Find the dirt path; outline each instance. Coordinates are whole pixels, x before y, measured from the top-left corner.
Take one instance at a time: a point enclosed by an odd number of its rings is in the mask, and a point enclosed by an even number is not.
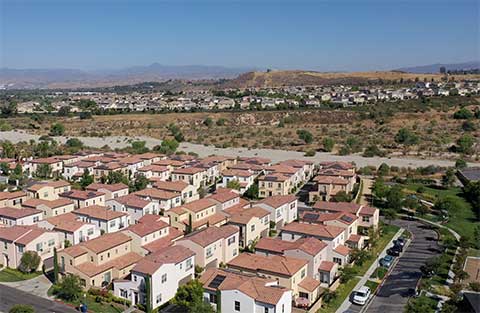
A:
[[[310,160],[315,162],[332,161],[354,162],[358,167],[369,166],[373,166],[378,167],[381,163],[385,163],[391,166],[416,168],[431,165],[446,167],[455,165],[453,161],[445,160],[387,157],[380,157],[366,158],[359,155],[348,155],[344,156],[334,155],[330,153],[318,153],[313,157],[305,157],[303,153],[294,151],[267,149],[227,148],[216,148],[213,146],[207,146],[183,142],[178,149],[187,152],[194,152],[203,157],[215,154],[229,156],[253,157],[255,156],[269,158],[274,162],[290,159],[297,159]],[[161,143],[161,140],[149,137],[137,137],[111,136],[109,137],[77,137],[87,146],[95,148],[100,148],[107,145],[111,148],[124,148],[130,146],[131,141],[138,140],[145,140],[147,147],[151,148]],[[8,140],[15,143],[21,141],[38,140],[39,136],[30,134],[23,131],[9,131],[5,132],[0,132],[0,140]],[[67,137],[54,137],[58,142],[63,143],[69,138]],[[480,166],[480,163],[468,163],[472,166]]]

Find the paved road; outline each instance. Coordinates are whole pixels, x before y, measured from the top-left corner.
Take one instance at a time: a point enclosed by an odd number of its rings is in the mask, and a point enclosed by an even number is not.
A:
[[[205,146],[201,144],[182,142],[178,149],[187,152],[195,152],[201,157],[208,156],[214,154],[218,155],[251,157],[256,156],[269,158],[274,162],[290,159],[299,159],[310,160],[315,162],[330,161],[336,161],[355,162],[357,167],[361,167],[371,165],[377,167],[380,163],[385,163],[390,166],[407,167],[415,168],[420,167],[425,167],[429,165],[444,166],[442,167],[454,166],[454,161],[434,159],[422,159],[411,156],[406,158],[399,156],[365,158],[358,154],[342,156],[324,152],[317,152],[314,157],[305,157],[303,152],[269,149],[224,148],[216,148],[213,146]],[[108,136],[104,137],[78,137],[86,146],[99,148],[107,145],[112,148],[122,148],[130,146],[130,140],[142,140],[146,142],[146,146],[150,148],[161,143],[160,139],[144,136],[133,137],[119,136]],[[21,130],[14,130],[10,131],[0,132],[0,140],[8,140],[14,142],[34,140],[38,140],[40,136],[31,134]],[[66,137],[52,137],[57,141],[63,143],[69,138]],[[480,163],[469,163],[470,166],[480,166]]]
[[[3,285],[0,285],[0,312],[8,312],[11,307],[16,304],[25,304],[32,305],[35,309],[35,313],[70,313],[79,312],[65,305],[30,294],[20,290]]]
[[[409,246],[399,260],[397,264],[385,281],[383,285],[367,310],[368,313],[382,313],[386,312],[391,313],[403,312],[405,306],[421,275],[420,268],[428,258],[440,254],[440,250],[438,245],[436,232],[423,224],[416,221],[408,221],[401,220],[393,222],[394,224],[403,227],[413,233],[413,239]]]

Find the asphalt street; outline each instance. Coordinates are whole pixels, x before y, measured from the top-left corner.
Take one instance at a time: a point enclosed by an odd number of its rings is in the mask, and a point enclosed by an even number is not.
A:
[[[382,313],[386,312],[390,313],[403,312],[406,304],[408,300],[413,294],[418,281],[421,277],[420,267],[424,264],[427,259],[441,253],[437,238],[437,233],[429,227],[416,221],[397,220],[393,224],[400,226],[410,231],[413,235],[412,241],[399,260],[372,301],[366,312],[371,313]],[[350,308],[355,312],[359,308]]]
[[[79,312],[72,308],[54,301],[43,298],[24,292],[20,290],[3,285],[0,285],[0,312],[8,312],[13,305],[18,304],[23,304],[32,305],[35,309],[35,313],[68,313]]]

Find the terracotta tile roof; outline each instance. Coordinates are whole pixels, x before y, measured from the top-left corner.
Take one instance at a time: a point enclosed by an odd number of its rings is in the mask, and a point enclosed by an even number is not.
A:
[[[207,199],[212,199],[217,201],[221,203],[224,203],[231,200],[238,198],[240,198],[240,196],[239,194],[228,189],[219,189],[213,194],[207,197]]]
[[[320,162],[320,166],[323,168],[336,168],[346,170],[355,168],[355,166],[351,163],[347,162],[336,161],[332,162]]]
[[[60,160],[55,157],[49,157],[47,158],[40,158],[34,159],[30,161],[31,163],[42,164],[52,164],[61,162],[61,160]]]
[[[269,166],[265,167],[265,170],[268,171],[275,173],[287,174],[287,176],[295,174],[298,172],[298,169],[290,166],[278,164],[277,165]]]
[[[156,181],[153,186],[159,189],[168,191],[181,192],[187,187],[189,186],[189,184],[185,182],[181,181]]]
[[[239,232],[238,227],[231,225],[224,225],[226,226],[218,227],[212,226],[198,231],[193,233],[186,236],[180,240],[189,240],[205,248],[209,245],[221,239],[227,238]]]
[[[259,177],[258,180],[261,181],[269,181],[278,182],[282,182],[286,181],[290,179],[290,177],[280,173],[272,173]]]
[[[269,164],[272,162],[271,159],[259,157],[240,157],[239,160],[249,163],[257,164],[261,164],[261,165],[265,164]]]
[[[333,268],[337,265],[337,263],[329,261],[322,261],[319,266],[318,270],[321,271],[327,272],[331,272]]]
[[[0,192],[0,200],[14,199],[17,198],[22,197],[26,197],[26,193],[22,191],[16,191],[14,192]]]
[[[89,191],[77,190],[72,190],[70,191],[59,194],[61,195],[58,196],[63,197],[78,200],[86,200],[95,198],[106,195],[102,192]]]
[[[237,164],[229,166],[229,169],[232,170],[243,170],[256,172],[263,171],[263,166],[255,164],[247,163],[237,163]]]
[[[23,226],[15,225],[10,227],[0,227],[0,239],[11,242],[15,241],[20,244],[25,245],[37,238],[44,233],[49,232],[43,229],[33,226]]]
[[[361,215],[370,216],[374,215],[375,213],[378,209],[376,208],[371,207],[367,206],[362,206],[362,207],[359,214]]]
[[[129,236],[121,232],[116,232],[114,233],[108,233],[94,239],[88,240],[90,241],[82,242],[80,245],[89,249],[97,254],[115,247],[119,245],[123,244],[132,240]]]
[[[343,170],[333,169],[329,168],[331,169],[325,169],[319,170],[317,174],[320,176],[333,176],[348,177],[352,177],[356,174],[348,170]]]
[[[178,193],[170,192],[167,191],[154,188],[148,188],[132,193],[143,198],[148,197],[152,199],[156,199],[165,200],[173,199],[179,196]]]
[[[18,219],[37,214],[43,214],[43,211],[35,209],[28,208],[18,209],[20,208],[4,207],[0,209],[0,216],[11,219]]]
[[[194,229],[207,225],[211,225],[213,226],[221,222],[227,222],[227,217],[223,212],[219,212],[204,218],[203,218],[192,223],[192,225],[193,229]],[[186,221],[182,221],[186,224],[188,224],[188,223],[187,219]]]
[[[171,212],[177,214],[177,215],[181,215],[188,214],[188,213],[185,209],[180,206],[172,208],[166,212]]]
[[[83,222],[77,218],[79,217],[74,214],[75,213],[67,213],[48,218],[45,220],[49,223],[54,226],[54,229],[69,232],[73,232],[85,225],[88,225],[88,223]]]
[[[164,264],[177,264],[196,254],[189,249],[185,247],[181,246],[170,246],[148,255],[144,258],[138,262],[132,270],[133,271],[142,273],[152,275]]]
[[[117,202],[128,207],[136,208],[138,209],[142,209],[146,207],[146,206],[150,204],[150,201],[148,201],[134,194],[131,194],[113,199],[112,200]]]
[[[204,288],[212,291],[221,290],[238,290],[259,302],[275,305],[280,301],[285,292],[290,290],[276,285],[272,287],[270,284],[275,283],[275,280],[262,278],[252,275],[243,274],[223,269],[209,268],[202,275],[199,280],[203,284]],[[210,283],[218,276],[222,276],[226,278],[215,288],[209,287]]]
[[[142,159],[135,156],[131,156],[127,157],[118,159],[118,162],[121,164],[126,164],[130,165],[140,163],[144,161]]]
[[[277,208],[282,206],[283,205],[291,203],[297,200],[296,196],[294,195],[277,195],[279,196],[275,196],[267,197],[259,202],[267,205],[273,208]]]
[[[59,181],[47,181],[41,182],[34,184],[27,188],[28,191],[38,191],[42,188],[47,187],[60,188],[70,186],[70,183],[66,181],[62,180],[57,180]]]
[[[348,185],[349,183],[349,181],[345,179],[340,177],[324,176],[316,176],[313,180],[318,183],[321,184],[343,185]]]
[[[359,210],[361,207],[361,205],[355,203],[347,202],[332,202],[322,201],[318,201],[311,207],[315,210],[318,210],[336,212],[345,212],[350,213],[356,215]]]
[[[66,164],[65,163],[64,168],[76,167],[81,168],[89,168],[93,166],[92,162],[82,161],[79,161],[68,164]]]
[[[85,274],[89,277],[92,277],[104,272],[112,268],[116,268],[119,270],[121,270],[136,263],[142,259],[142,256],[134,252],[130,252],[105,263],[98,266],[94,264],[89,262],[85,262],[74,267],[80,271]]]
[[[217,206],[215,202],[207,198],[202,198],[204,199],[199,199],[188,203],[183,205],[182,207],[187,209],[190,211],[195,213],[200,212],[204,210],[213,206]]]
[[[111,162],[103,164],[94,167],[94,169],[105,170],[114,170],[118,169],[125,168],[125,165],[121,164],[117,162]]]
[[[344,224],[349,225],[353,224],[359,218],[355,215],[350,213],[344,212],[324,213],[308,211],[301,212],[300,219],[303,221],[310,223],[319,223],[323,224],[328,221],[338,221]]]
[[[262,208],[258,207],[251,207],[253,208],[249,208],[245,209],[238,213],[234,214],[230,216],[229,221],[233,223],[246,225],[250,220],[255,217],[260,219],[270,214],[270,212]]]
[[[110,184],[93,183],[86,187],[86,190],[94,191],[98,191],[101,189],[103,189],[113,192],[121,190],[128,189],[128,186],[122,183]]]
[[[62,250],[62,251],[75,258],[81,255],[88,253],[89,252],[80,245],[73,245]]]
[[[291,277],[303,268],[309,262],[305,260],[289,257],[275,255],[265,256],[258,255],[250,253],[242,253],[228,263],[228,267],[243,269],[255,272],[260,271],[269,272]]]
[[[166,156],[163,154],[149,152],[145,152],[147,153],[137,154],[136,157],[137,157],[144,160],[148,160],[156,158],[161,158]]]
[[[173,170],[172,173],[176,174],[191,175],[203,172],[206,170],[204,168],[194,167],[187,167],[185,168],[178,168]]]
[[[179,167],[184,165],[185,163],[185,162],[177,160],[166,159],[164,160],[160,160],[151,164],[155,165],[168,166]]]
[[[339,245],[333,250],[336,252],[344,256],[346,256],[350,253],[351,249],[343,245]]]
[[[293,222],[286,225],[281,228],[282,231],[306,235],[315,236],[323,238],[333,239],[340,235],[345,230],[341,227],[327,225],[312,224]]]
[[[292,250],[297,249],[305,252],[310,255],[315,256],[328,246],[327,244],[313,237],[301,238],[296,241],[285,241],[278,238],[266,238],[266,237],[259,240],[255,247],[258,250],[270,251],[275,253],[282,254],[287,250]]]
[[[53,209],[69,205],[72,205],[73,203],[70,199],[61,198],[54,200],[48,200],[31,198],[21,204],[23,207],[36,208],[41,205],[43,205],[49,208]]]
[[[245,177],[249,177],[255,175],[247,170],[235,169],[228,169],[226,170],[222,171],[222,175],[225,176]]]
[[[91,206],[85,207],[75,210],[71,212],[75,214],[88,216],[95,219],[109,221],[123,216],[127,216],[128,214],[124,212],[121,212],[110,210],[106,207],[102,206],[95,205]]]
[[[231,215],[236,214],[241,212],[247,208],[250,207],[250,203],[248,200],[241,198],[239,199],[239,203],[231,207],[225,209],[223,212],[231,216]]]
[[[156,220],[158,221],[141,222],[130,226],[126,229],[128,230],[138,235],[138,236],[143,237],[159,230],[169,227],[169,224],[161,220]]]
[[[346,240],[349,242],[353,242],[357,243],[361,240],[362,236],[357,234],[353,234]]]
[[[313,165],[314,163],[313,161],[305,160],[289,159],[291,160],[287,160],[279,162],[279,164],[286,165],[294,167],[302,167],[306,165]]]
[[[165,166],[160,165],[156,165],[152,164],[152,165],[145,166],[138,169],[139,172],[145,172],[149,171],[156,172],[165,172],[170,170]]]
[[[298,286],[310,292],[312,292],[316,290],[320,285],[320,281],[317,280],[307,276],[298,284]]]
[[[160,238],[142,246],[142,248],[146,249],[148,252],[152,253],[157,251],[163,248],[167,247],[171,245],[177,240],[183,237],[183,232],[173,227],[169,227],[168,234],[167,236]]]

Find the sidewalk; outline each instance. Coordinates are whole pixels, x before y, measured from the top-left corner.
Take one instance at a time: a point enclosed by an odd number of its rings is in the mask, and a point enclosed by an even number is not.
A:
[[[404,231],[403,227],[397,231],[397,232],[393,237],[389,244],[386,245],[384,249],[375,260],[365,274],[357,284],[354,288],[353,291],[357,290],[365,284],[378,266],[378,261],[386,255],[386,251],[391,247],[391,243],[395,240],[400,237]],[[351,304],[350,299],[350,295],[347,296],[347,297],[341,305],[336,311],[336,313],[340,313],[344,312],[348,310]]]
[[[440,228],[447,229],[459,242],[461,238],[461,237],[457,232],[450,228],[444,225],[440,224],[436,222],[429,221],[429,220],[414,216],[408,216],[409,217],[432,225],[436,226]],[[407,215],[405,214],[399,214],[399,216],[406,217],[407,217]]]

